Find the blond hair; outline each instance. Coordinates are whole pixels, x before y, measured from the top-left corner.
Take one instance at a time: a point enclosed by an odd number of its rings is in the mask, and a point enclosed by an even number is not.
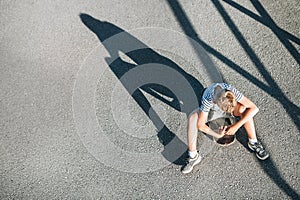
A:
[[[237,105],[236,98],[233,92],[228,90],[226,90],[222,88],[219,86],[217,86],[214,91],[214,101],[218,106],[219,108],[227,113],[232,113],[234,109],[235,106]]]

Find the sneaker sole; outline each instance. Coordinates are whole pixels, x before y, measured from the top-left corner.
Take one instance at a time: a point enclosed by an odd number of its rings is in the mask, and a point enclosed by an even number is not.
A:
[[[251,147],[249,143],[248,142],[248,146],[253,152],[254,150],[252,147],[252,145]]]
[[[258,154],[256,154],[257,158],[259,158],[261,160],[265,160],[270,156],[268,155],[267,155],[263,157],[258,156]]]

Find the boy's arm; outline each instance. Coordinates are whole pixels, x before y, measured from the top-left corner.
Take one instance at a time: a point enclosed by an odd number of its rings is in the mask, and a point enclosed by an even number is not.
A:
[[[257,106],[250,100],[246,97],[245,96],[238,102],[243,105],[246,109],[243,113],[239,121],[233,125],[229,127],[228,131],[226,133],[227,135],[231,135],[235,134],[236,131],[248,121],[254,117],[258,112],[259,110]]]
[[[210,127],[206,125],[207,118],[208,116],[208,112],[206,112],[200,111],[197,124],[198,130],[199,130],[214,137],[219,138],[223,137],[225,133],[226,127],[227,129],[226,125],[222,130],[218,131],[221,133],[217,133],[213,131]]]

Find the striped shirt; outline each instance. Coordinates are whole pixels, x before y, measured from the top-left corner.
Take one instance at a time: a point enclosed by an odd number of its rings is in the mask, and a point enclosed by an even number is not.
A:
[[[229,84],[223,83],[213,83],[212,85],[207,88],[206,89],[203,94],[202,96],[200,110],[204,112],[209,112],[213,107],[217,107],[217,105],[213,103],[213,99],[214,91],[215,88],[218,84],[221,88],[232,91],[234,94],[236,98],[237,103],[238,102],[242,99],[243,95],[243,94],[236,89],[236,88]]]

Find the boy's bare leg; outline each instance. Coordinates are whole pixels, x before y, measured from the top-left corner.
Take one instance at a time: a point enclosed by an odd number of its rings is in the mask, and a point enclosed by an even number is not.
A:
[[[257,141],[256,132],[255,130],[254,119],[252,118],[244,124],[244,127],[246,131],[247,135],[249,139]],[[236,116],[242,117],[245,114],[246,110],[247,109],[242,109],[242,112],[239,112],[240,110],[234,113],[235,117]]]
[[[192,152],[196,151],[197,145],[197,138],[198,130],[197,128],[198,114],[199,113],[195,112],[191,114],[188,119],[188,128],[187,133],[188,149],[191,153]]]
[[[253,118],[252,117],[249,121],[244,124],[244,127],[246,131],[248,138],[253,140],[257,140],[256,131],[255,132],[255,127]]]
[[[256,132],[254,123],[254,119],[252,118],[249,120],[243,125],[246,131],[248,138],[252,140],[257,140]],[[234,115],[237,116],[241,117],[245,114],[246,110],[246,107],[242,106],[240,106],[239,109],[234,111]]]
[[[269,156],[269,154],[264,148],[257,140],[256,132],[255,130],[254,121],[252,117],[249,121],[244,124],[244,126],[246,130],[249,140],[248,145],[251,150],[257,153],[256,154],[256,155],[259,159],[264,160],[268,158]]]
[[[199,164],[202,159],[202,158],[197,151],[197,139],[198,129],[197,125],[198,119],[198,115],[197,111],[195,111],[189,116],[188,121],[187,139],[188,143],[189,157],[188,161],[184,167],[183,166],[182,173],[185,174],[190,173],[195,165]]]

